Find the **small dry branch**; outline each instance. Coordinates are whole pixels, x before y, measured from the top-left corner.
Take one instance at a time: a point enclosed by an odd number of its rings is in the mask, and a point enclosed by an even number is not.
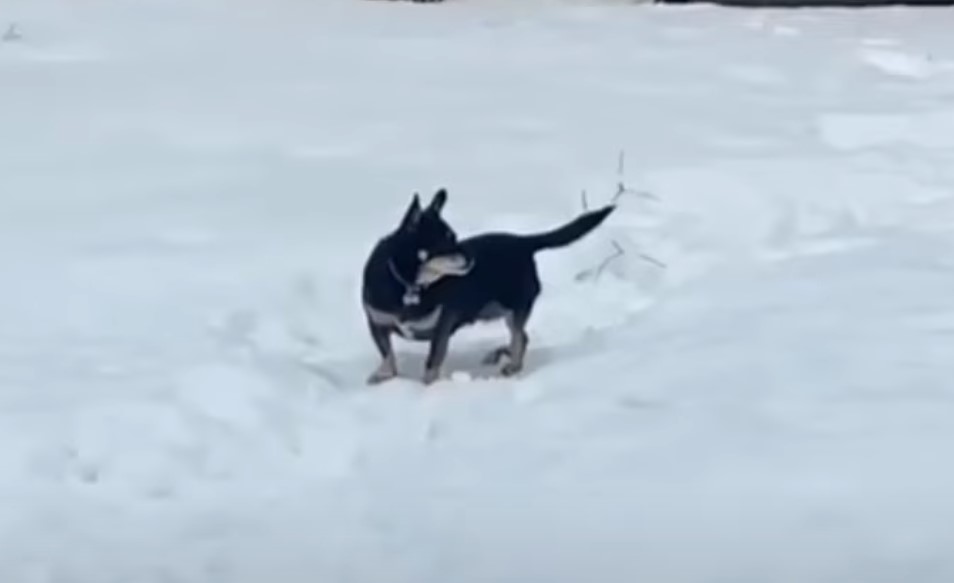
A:
[[[620,150],[618,157],[617,176],[617,189],[612,199],[612,203],[615,204],[624,196],[633,196],[645,198],[658,201],[658,197],[646,190],[637,190],[628,187],[625,182],[625,165],[626,155],[625,150]]]
[[[620,150],[617,162],[617,188],[611,200],[611,204],[617,204],[623,196],[634,196],[658,200],[656,196],[647,191],[631,189],[626,185],[624,176],[625,174],[626,154],[625,150]],[[576,276],[577,280],[591,279],[597,280],[612,263],[625,255],[626,251],[617,239],[610,240],[614,251],[606,257],[595,267],[582,271]],[[643,252],[638,252],[637,257],[662,269],[666,269],[667,265],[662,261]],[[587,192],[584,188],[581,192],[581,205],[584,212],[589,211],[590,207]]]
[[[22,34],[20,33],[18,25],[15,23],[11,23],[7,28],[1,38],[3,42],[11,42],[19,40],[22,38]]]
[[[589,279],[598,280],[605,270],[614,262],[626,255],[626,249],[615,239],[610,241],[614,250],[603,259],[600,262],[597,266],[585,270],[577,274],[575,279],[578,281]],[[665,269],[668,267],[666,263],[654,257],[643,252],[638,252],[637,256],[641,259],[661,269]]]
[[[597,267],[594,274],[594,278],[598,279],[603,272],[612,262],[625,255],[625,251],[621,245],[615,240],[611,242],[614,249],[613,253],[605,258]]]
[[[666,269],[668,267],[666,263],[656,258],[644,253],[640,252],[638,255],[640,258],[662,269]]]

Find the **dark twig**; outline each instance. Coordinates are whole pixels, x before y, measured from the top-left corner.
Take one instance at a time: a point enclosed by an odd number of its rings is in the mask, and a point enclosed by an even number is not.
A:
[[[613,204],[618,203],[619,199],[626,195],[650,199],[655,201],[659,201],[659,198],[650,192],[643,190],[635,190],[624,188],[619,188],[611,199]]]
[[[625,251],[621,245],[615,240],[613,240],[612,244],[614,248],[614,253],[606,257],[597,267],[594,274],[594,279],[598,279],[605,269],[615,260],[625,255]]]
[[[587,274],[592,271],[594,279],[598,279],[603,272],[610,264],[626,254],[626,251],[618,241],[614,239],[611,243],[615,251],[608,256],[594,269],[588,270]],[[643,252],[638,252],[636,256],[662,269],[668,269],[666,263],[654,257]]]
[[[617,177],[617,189],[612,199],[612,203],[616,204],[623,195],[630,195],[659,201],[659,199],[649,191],[632,189],[627,186],[625,182],[625,165],[626,155],[625,150],[621,150],[618,156]]]
[[[3,42],[11,42],[19,40],[23,37],[21,34],[16,23],[11,23],[6,30],[1,38]]]
[[[625,150],[620,150],[617,163],[617,188],[611,200],[611,204],[617,204],[623,196],[633,196],[659,200],[655,195],[647,191],[630,189],[626,185],[624,176],[625,172],[626,156]],[[577,274],[576,279],[580,280],[592,278],[596,281],[613,262],[626,255],[626,249],[614,238],[611,242],[614,251],[602,260],[596,267],[585,270]],[[667,265],[662,261],[642,252],[637,252],[638,257],[662,269],[666,269]],[[585,213],[590,207],[586,190],[581,190],[581,205]]]
[[[640,252],[638,256],[648,262],[653,264],[662,269],[667,269],[667,264],[660,260],[647,254]]]

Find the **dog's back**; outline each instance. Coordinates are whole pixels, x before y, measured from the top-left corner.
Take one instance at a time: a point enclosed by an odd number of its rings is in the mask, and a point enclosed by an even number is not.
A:
[[[460,241],[461,249],[473,260],[473,266],[468,274],[462,277],[448,278],[438,284],[433,291],[439,302],[460,313],[462,319],[467,322],[501,318],[508,311],[531,306],[541,291],[541,286],[537,273],[533,249],[518,235],[495,233],[478,236]]]
[[[540,234],[526,235],[506,233],[487,233],[460,241],[460,248],[474,262],[470,272],[464,276],[445,279],[433,287],[429,294],[434,302],[456,312],[462,320],[461,326],[479,320],[499,319],[512,312],[529,313],[542,289],[534,255],[541,250],[563,247],[573,243],[597,227],[614,209],[613,205],[581,215],[564,226]]]

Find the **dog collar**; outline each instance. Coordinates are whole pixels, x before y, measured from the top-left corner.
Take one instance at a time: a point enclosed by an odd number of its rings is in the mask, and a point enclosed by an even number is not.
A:
[[[408,282],[398,271],[392,260],[388,262],[389,269],[394,277],[404,286],[405,292],[402,298],[402,302],[406,306],[416,305],[420,303],[420,294],[422,286]]]

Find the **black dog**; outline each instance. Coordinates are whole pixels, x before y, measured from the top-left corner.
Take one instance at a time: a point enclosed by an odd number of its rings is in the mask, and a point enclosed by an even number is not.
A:
[[[528,344],[526,326],[541,289],[534,256],[538,251],[566,246],[578,240],[601,224],[614,209],[613,205],[585,213],[562,227],[543,233],[531,235],[492,233],[475,236],[458,242],[456,232],[439,216],[447,198],[446,190],[440,189],[426,209],[422,209],[416,194],[398,228],[376,244],[365,266],[363,280],[363,302],[371,335],[382,357],[382,363],[368,380],[377,383],[397,376],[397,367],[390,337],[394,332],[408,339],[431,342],[423,380],[428,385],[437,379],[452,335],[461,328],[479,321],[505,319],[510,333],[510,343],[491,352],[483,361],[488,364],[496,363],[506,356],[510,360],[500,371],[508,377],[521,371]]]

